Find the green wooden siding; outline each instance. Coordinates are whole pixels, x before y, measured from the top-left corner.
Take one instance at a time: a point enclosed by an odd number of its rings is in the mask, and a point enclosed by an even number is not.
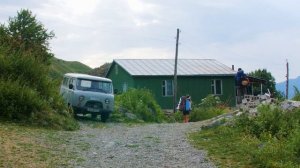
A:
[[[188,94],[192,97],[193,104],[201,103],[201,99],[205,98],[208,94],[212,94],[211,85],[212,80],[222,80],[222,95],[219,95],[222,101],[227,103],[231,106],[234,106],[235,104],[234,76],[178,76],[178,85],[177,102],[180,96]],[[162,84],[164,80],[173,80],[173,76],[132,76],[120,66],[116,68],[116,64],[114,62],[107,75],[113,82],[114,89],[117,89],[120,94],[123,90],[123,86],[126,82],[128,88],[146,88],[151,90],[160,106],[164,109],[173,109],[173,96],[163,96]]]
[[[106,76],[106,77],[110,78],[113,82],[114,91],[115,90],[119,91],[118,92],[118,93],[122,93],[123,91],[123,86],[126,82],[128,88],[134,88],[134,81],[131,75],[120,66],[114,63],[111,66],[110,70]]]
[[[178,87],[177,100],[180,96],[189,94],[192,98],[193,103],[200,103],[201,99],[205,98],[208,94],[212,94],[211,87],[211,80],[218,79],[222,81],[222,95],[218,95],[221,99],[223,101],[227,103],[232,106],[236,105],[235,104],[234,80],[234,76],[212,77],[206,77],[200,76],[196,77],[182,77],[178,76]],[[135,84],[135,88],[147,88],[154,93],[156,99],[163,109],[173,109],[173,96],[165,97],[162,94],[162,84],[163,80],[173,80],[173,77],[167,77],[169,76],[161,77],[153,77],[148,76],[146,77],[134,77]]]

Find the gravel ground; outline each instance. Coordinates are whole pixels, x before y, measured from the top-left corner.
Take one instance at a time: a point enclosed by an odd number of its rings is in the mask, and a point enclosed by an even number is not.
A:
[[[122,124],[116,124],[110,123],[104,124],[104,128],[95,128],[88,124],[82,123],[80,131],[75,132],[74,138],[72,138],[73,144],[78,144],[71,150],[78,150],[73,152],[80,153],[82,161],[79,165],[77,162],[75,167],[125,168],[137,168],[141,167],[146,168],[150,167],[179,168],[183,168],[187,167],[191,168],[196,167],[202,168],[211,167],[216,167],[207,158],[205,151],[195,149],[188,142],[186,135],[187,132],[198,131],[203,123],[199,122],[184,124],[185,123],[151,124],[129,126]],[[80,143],[82,147],[77,147]]]

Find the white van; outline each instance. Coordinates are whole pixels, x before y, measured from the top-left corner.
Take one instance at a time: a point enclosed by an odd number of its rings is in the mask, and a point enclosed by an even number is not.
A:
[[[96,118],[98,114],[101,115],[101,121],[105,122],[108,118],[114,107],[114,102],[113,87],[112,82],[110,79],[94,76],[84,74],[72,73],[68,73],[64,75],[60,90],[60,93],[65,101],[67,103],[68,107],[72,109],[75,115],[80,114],[91,114],[92,118]]]

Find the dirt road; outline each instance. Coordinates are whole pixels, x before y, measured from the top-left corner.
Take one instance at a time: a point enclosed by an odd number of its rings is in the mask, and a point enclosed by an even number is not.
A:
[[[110,167],[115,168],[135,168],[162,167],[166,168],[181,167],[204,167],[216,167],[206,158],[206,152],[193,148],[187,139],[186,134],[187,132],[200,130],[202,122],[183,124],[184,123],[146,124],[130,126],[123,124],[116,124],[112,123],[102,124],[81,123],[81,130],[74,132],[74,135],[69,144],[74,144],[67,147],[75,153],[79,154],[80,159],[73,163],[74,167],[101,167],[105,168]]]

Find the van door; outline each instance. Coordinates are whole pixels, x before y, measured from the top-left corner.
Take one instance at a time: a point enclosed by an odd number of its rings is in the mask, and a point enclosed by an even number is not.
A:
[[[75,88],[75,83],[76,79],[74,78],[70,78],[67,88],[68,88],[67,91],[66,95],[68,104],[73,105],[74,101],[73,103],[73,100],[72,100]],[[70,84],[74,85],[73,86],[73,87],[71,90],[69,87]]]
[[[67,96],[68,88],[69,78],[68,77],[64,77],[64,78],[61,85],[60,90],[60,94],[63,98],[66,103],[67,103]]]

